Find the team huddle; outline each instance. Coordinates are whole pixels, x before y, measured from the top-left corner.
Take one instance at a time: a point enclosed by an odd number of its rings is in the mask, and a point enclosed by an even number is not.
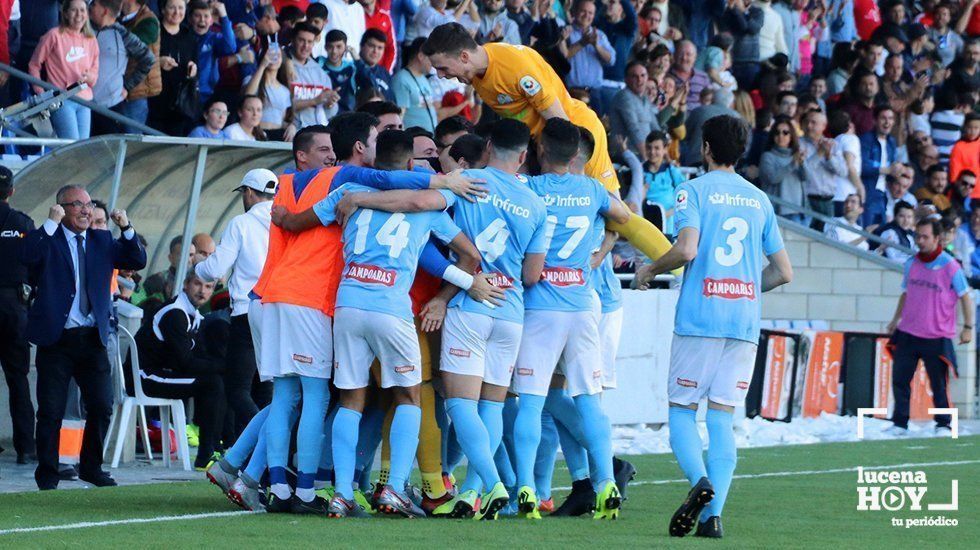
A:
[[[669,524],[672,535],[721,536],[720,514],[736,464],[731,411],[745,398],[758,340],[759,294],[790,280],[791,272],[768,198],[730,169],[745,148],[746,130],[735,118],[719,117],[706,122],[704,152],[710,173],[680,186],[677,201],[678,239],[673,248],[653,226],[632,214],[619,198],[602,131],[593,112],[569,97],[561,82],[533,50],[507,45],[477,46],[461,27],[451,24],[436,28],[423,49],[440,73],[468,82],[504,117],[489,130],[485,167],[440,176],[412,169],[413,137],[402,130],[376,131],[377,119],[364,113],[344,113],[330,120],[330,137],[341,166],[279,175],[265,265],[252,292],[248,313],[260,379],[273,381],[273,402],[255,416],[225,455],[208,466],[206,475],[233,501],[250,510],[366,518],[372,513],[493,520],[502,514],[540,520],[542,514],[617,519],[634,468],[613,456],[611,425],[601,406],[602,389],[616,387],[615,360],[622,320],[620,285],[608,254],[619,232],[655,261],[637,272],[637,286],[644,289],[655,275],[687,265],[677,316],[669,381],[671,445],[693,488]],[[573,481],[572,492],[557,509],[551,498],[551,478],[559,445]],[[710,444],[705,463],[694,414],[701,399],[707,398]],[[382,467],[377,481],[370,477],[379,445]],[[453,472],[465,456],[466,478],[457,483]],[[417,459],[422,486],[408,483]],[[538,175],[524,176],[519,171],[536,163]]]

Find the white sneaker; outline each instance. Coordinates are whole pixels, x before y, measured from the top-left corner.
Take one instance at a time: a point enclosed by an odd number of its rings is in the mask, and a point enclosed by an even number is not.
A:
[[[934,433],[937,435],[947,435],[952,433],[952,430],[950,426],[936,426],[934,429]]]
[[[893,424],[881,431],[884,435],[892,437],[907,437],[909,433],[908,428],[904,428]]]

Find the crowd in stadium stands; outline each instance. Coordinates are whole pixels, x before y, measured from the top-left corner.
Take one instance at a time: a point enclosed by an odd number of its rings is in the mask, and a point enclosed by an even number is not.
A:
[[[719,113],[737,114],[754,127],[751,147],[739,170],[777,200],[780,213],[840,240],[903,262],[907,253],[846,229],[863,229],[910,249],[915,219],[939,215],[953,237],[947,243],[967,265],[980,231],[980,223],[970,223],[975,178],[980,171],[980,72],[980,3],[976,0],[777,0],[773,2],[741,0],[573,0],[315,0],[102,0],[38,1],[0,0],[0,59],[63,89],[79,81],[89,86],[78,95],[168,135],[239,140],[291,140],[301,127],[326,123],[338,113],[355,110],[399,117],[399,123],[434,141],[431,159],[448,146],[435,135],[440,123],[481,125],[495,118],[468,86],[439,77],[419,46],[438,24],[455,21],[464,25],[480,43],[503,42],[533,47],[557,70],[573,96],[589,103],[607,125],[629,203],[670,233],[674,187],[688,176],[677,168],[700,166],[700,124]],[[51,116],[55,136],[80,140],[98,134],[139,131],[69,101]],[[40,90],[4,76],[9,104]]]

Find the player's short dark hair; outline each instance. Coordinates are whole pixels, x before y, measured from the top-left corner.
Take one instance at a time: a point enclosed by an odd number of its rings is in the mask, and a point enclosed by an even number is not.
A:
[[[456,115],[447,118],[438,123],[435,128],[434,137],[438,147],[442,147],[446,146],[443,140],[446,136],[460,132],[473,133],[473,124],[463,116]]]
[[[703,124],[702,131],[704,142],[708,144],[714,161],[718,164],[726,166],[733,166],[744,153],[748,139],[749,133],[748,127],[740,118],[729,115],[721,115],[709,119]]]
[[[777,94],[775,103],[778,105],[780,103],[787,97],[795,97],[799,100],[798,94],[794,91],[789,90],[785,90],[780,92]]]
[[[183,236],[174,236],[169,243],[168,250],[171,254],[175,252],[182,244],[183,240]]]
[[[578,128],[580,136],[579,149],[579,156],[588,159],[592,157],[595,151],[596,141],[595,143],[595,138],[591,131],[585,127],[579,126]]]
[[[279,11],[278,20],[280,23],[287,22],[296,22],[301,21],[306,17],[304,12],[298,7],[294,5],[286,5]]]
[[[370,114],[376,117],[389,114],[396,114],[401,115],[402,109],[397,105],[388,101],[373,101],[360,106],[356,111]]]
[[[880,114],[886,111],[891,111],[894,115],[895,111],[888,103],[883,103],[874,107],[873,116],[876,120],[880,115]]]
[[[353,155],[355,144],[359,142],[366,144],[369,138],[371,130],[379,124],[378,118],[368,113],[356,112],[347,112],[336,115],[330,122],[328,126],[330,132],[334,151],[339,161],[346,161]]]
[[[306,126],[299,130],[295,135],[292,144],[292,149],[294,161],[296,161],[298,151],[309,152],[312,146],[315,134],[329,134],[331,133],[327,126],[323,125]]]
[[[329,18],[329,12],[328,8],[324,5],[319,3],[310,3],[306,10],[305,14],[307,19],[320,18],[325,20]]]
[[[320,33],[322,31],[310,23],[305,21],[301,21],[294,26],[293,32],[293,36],[295,36],[301,32],[306,32],[310,33],[314,36],[314,40]]]
[[[93,210],[95,209],[99,209],[103,210],[108,217],[109,211],[107,204],[103,201],[99,199],[91,199],[94,206]]]
[[[569,121],[559,117],[554,117],[547,120],[540,135],[541,144],[544,150],[544,156],[550,161],[562,165],[571,162],[578,154],[580,137],[578,127]]]
[[[190,14],[194,11],[204,10],[206,11],[210,11],[210,7],[206,1],[202,0],[191,0],[186,7],[186,13]],[[101,5],[106,6],[104,3]]]
[[[898,200],[893,207],[893,215],[897,216],[900,211],[904,209],[909,210],[914,212],[914,208],[909,202],[902,200]]]
[[[842,109],[836,109],[829,112],[828,123],[828,130],[831,136],[835,137],[847,132],[850,126],[851,118],[848,112]]]
[[[666,133],[662,131],[658,130],[654,130],[649,133],[645,139],[645,143],[649,144],[657,141],[661,141],[665,145],[669,143],[669,139]]]
[[[530,138],[530,131],[526,124],[517,120],[504,118],[495,123],[491,131],[490,142],[493,146],[495,150],[499,150],[515,153],[519,153],[527,149]]]
[[[458,55],[464,50],[476,50],[478,46],[477,42],[461,24],[453,22],[440,25],[433,30],[422,46],[422,51],[425,55],[429,56],[437,54]]]
[[[486,147],[486,139],[472,133],[459,137],[450,148],[448,153],[449,157],[458,162],[461,158],[466,160],[470,166],[475,166],[483,157]]]
[[[324,39],[324,44],[328,44],[336,42],[342,42],[346,43],[348,38],[345,32],[339,29],[333,29],[328,31]]]
[[[382,43],[383,44],[387,44],[388,38],[384,32],[376,28],[368,28],[361,37],[360,46],[365,46],[368,40],[374,40]]]
[[[403,66],[406,67],[414,60],[421,51],[422,47],[426,40],[424,37],[419,37],[405,45],[402,54]]]
[[[947,172],[947,168],[940,164],[936,164],[927,169],[926,172],[927,177],[940,172],[945,173]]]
[[[381,131],[377,139],[377,151],[375,161],[375,168],[383,170],[402,170],[407,169],[408,163],[413,157],[413,137],[403,130],[392,130]]]
[[[413,139],[417,137],[425,137],[434,140],[433,133],[429,131],[422,127],[418,126],[414,126],[405,128],[405,132],[409,134]]]
[[[925,217],[916,222],[916,228],[921,227],[928,226],[932,228],[932,232],[933,236],[938,236],[942,234],[943,228],[940,220],[933,217]]]

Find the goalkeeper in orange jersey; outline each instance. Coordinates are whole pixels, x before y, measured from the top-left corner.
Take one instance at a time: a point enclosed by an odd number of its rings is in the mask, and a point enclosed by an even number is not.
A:
[[[422,52],[428,56],[440,77],[455,78],[472,85],[485,104],[504,117],[520,120],[530,128],[533,137],[539,136],[546,120],[555,117],[563,118],[589,130],[595,138],[596,144],[594,154],[586,165],[586,174],[598,180],[610,191],[618,191],[619,185],[608,151],[607,134],[597,115],[586,104],[571,97],[561,79],[550,65],[532,48],[501,43],[478,45],[466,29],[458,23],[448,23],[436,27],[423,45]],[[607,228],[625,237],[639,250],[652,259],[660,258],[670,247],[670,243],[658,229],[640,216],[633,214],[626,224],[608,223]]]

